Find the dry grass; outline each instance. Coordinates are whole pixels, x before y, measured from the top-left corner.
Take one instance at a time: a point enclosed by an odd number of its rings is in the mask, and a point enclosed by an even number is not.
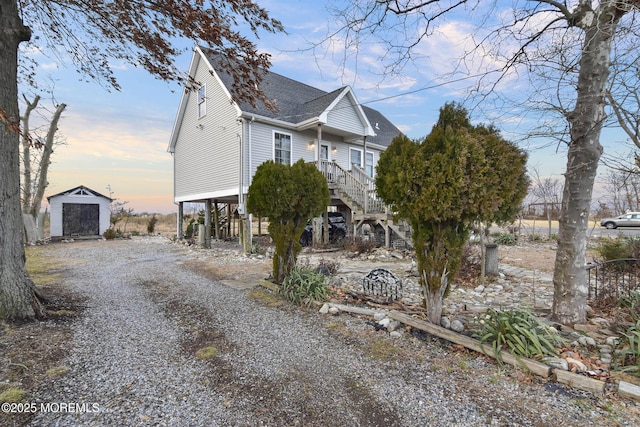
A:
[[[27,270],[34,282],[48,298],[44,305],[49,319],[45,327],[43,322],[38,321],[22,323],[1,323],[0,338],[0,400],[8,402],[21,402],[28,401],[30,392],[37,388],[43,381],[63,375],[69,370],[60,364],[69,353],[69,342],[72,336],[70,322],[82,313],[83,308],[83,300],[69,291],[62,280],[65,269],[79,260],[63,259],[55,256],[55,245],[26,247],[27,257]],[[22,414],[0,413],[0,425],[27,425],[32,414]]]
[[[142,235],[146,235],[149,234],[147,228],[152,216],[133,216],[121,221],[116,224],[115,228],[120,230],[124,233],[134,233]],[[156,215],[157,221],[155,225],[153,234],[168,237],[172,237],[176,235],[177,225],[177,213],[162,215]]]

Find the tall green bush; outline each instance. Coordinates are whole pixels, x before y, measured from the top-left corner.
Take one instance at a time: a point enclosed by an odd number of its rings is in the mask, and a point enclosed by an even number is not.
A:
[[[526,154],[511,143],[502,138],[494,127],[471,126],[467,111],[458,104],[450,103],[441,108],[439,118],[430,135],[421,141],[413,141],[405,136],[398,136],[381,155],[377,166],[376,185],[378,193],[400,218],[411,223],[421,285],[429,318],[434,323],[439,324],[442,308],[442,301],[449,287],[449,282],[460,267],[462,251],[473,222],[504,223],[515,218],[528,187],[526,172]]]
[[[276,283],[282,283],[284,279],[296,265],[296,260],[301,248],[299,241],[307,221],[311,218],[324,212],[330,200],[330,195],[327,182],[322,173],[312,164],[307,164],[301,159],[292,165],[285,165],[269,160],[258,167],[248,191],[247,208],[249,212],[269,219],[268,230],[275,244],[275,253],[273,259],[273,277]]]

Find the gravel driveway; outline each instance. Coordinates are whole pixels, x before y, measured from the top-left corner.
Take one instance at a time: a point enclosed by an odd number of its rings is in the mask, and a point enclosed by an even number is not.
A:
[[[479,355],[453,348],[448,343],[404,330],[402,338],[392,339],[383,331],[377,331],[365,320],[342,314],[336,317],[303,310],[213,280],[192,267],[193,253],[186,248],[159,237],[117,241],[56,244],[55,257],[73,260],[63,274],[65,284],[86,298],[87,309],[74,323],[67,374],[49,381],[37,390],[34,401],[50,404],[47,411],[40,411],[32,421],[33,426],[428,426],[531,426],[564,425],[581,426],[632,425],[639,422],[636,404],[593,397],[538,380],[512,368],[498,366]],[[203,347],[215,348],[217,354],[205,361],[195,354]],[[251,260],[245,258],[242,262],[251,270]]]

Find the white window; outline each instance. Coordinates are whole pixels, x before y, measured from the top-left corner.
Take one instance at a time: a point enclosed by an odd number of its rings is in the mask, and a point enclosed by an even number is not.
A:
[[[206,114],[206,86],[204,85],[198,89],[197,103],[198,101],[198,117],[200,118],[205,116]]]
[[[291,163],[291,135],[277,132],[274,132],[274,162],[279,163],[290,165]]]
[[[365,172],[371,177],[373,177],[374,171],[374,166],[373,168],[374,162],[374,153],[369,151],[366,152],[365,161]]]
[[[361,149],[350,148],[350,164],[356,166],[360,168],[363,166],[362,162],[363,158],[363,154]]]

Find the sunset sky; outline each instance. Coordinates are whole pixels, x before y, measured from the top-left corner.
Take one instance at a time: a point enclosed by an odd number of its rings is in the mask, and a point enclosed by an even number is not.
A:
[[[116,76],[122,87],[121,92],[108,91],[97,83],[82,82],[75,70],[56,63],[44,56],[39,56],[39,78],[55,80],[54,99],[68,105],[59,124],[59,134],[67,143],[54,149],[49,177],[47,197],[82,184],[109,197],[109,186],[115,199],[128,202],[126,206],[138,213],[145,212],[169,213],[177,211],[172,199],[172,157],[166,150],[181,96],[181,88],[158,80],[144,71],[127,64],[115,64]],[[420,47],[426,52],[421,64],[405,69],[402,77],[381,81],[378,66],[379,46],[366,46],[361,52],[357,72],[354,67],[340,68],[344,46],[335,45],[321,53],[308,52],[309,40],[320,40],[326,35],[331,18],[323,2],[309,2],[305,0],[258,0],[259,4],[283,23],[288,34],[264,35],[258,42],[259,49],[272,53],[272,71],[319,88],[330,91],[347,84],[352,86],[359,101],[382,112],[410,137],[421,137],[429,133],[441,107],[445,102],[461,100],[466,82],[454,83],[441,78],[443,72],[452,65],[457,54],[464,49],[465,40],[472,28],[463,20],[449,20],[440,27],[438,32]],[[529,166],[540,170],[543,175],[560,179],[566,164],[566,150],[553,144],[543,147],[538,143],[525,146],[530,156]],[[498,128],[517,133],[524,131],[527,125],[511,118],[499,117],[495,122]],[[178,59],[180,69],[187,70],[192,53],[187,52]],[[43,99],[40,104],[53,112],[52,100]],[[624,138],[614,136],[610,141],[615,146]],[[29,88],[21,87],[21,93],[33,94]],[[181,46],[190,46],[192,42],[180,41]]]

